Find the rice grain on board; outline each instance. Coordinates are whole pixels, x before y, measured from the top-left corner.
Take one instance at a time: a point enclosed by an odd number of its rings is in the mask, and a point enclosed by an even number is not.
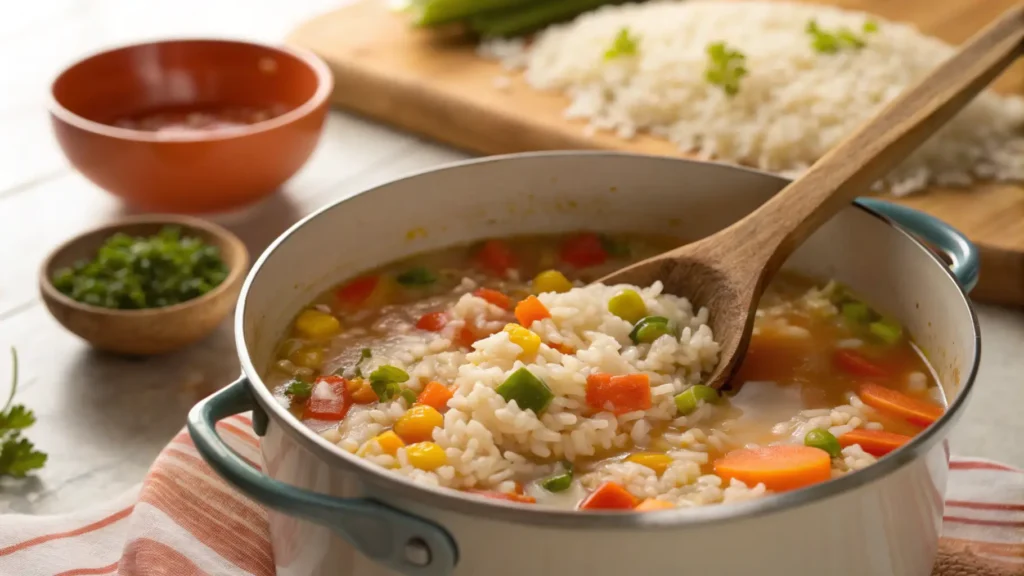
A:
[[[527,82],[536,89],[560,91],[571,97],[564,116],[589,121],[585,131],[609,130],[626,139],[643,130],[668,139],[685,152],[796,176],[886,104],[949,57],[955,48],[904,24],[888,22],[862,12],[796,3],[707,0],[659,1],[605,7],[541,32],[529,46],[523,41],[495,40],[483,42],[478,52],[485,57],[499,59],[508,69],[524,69]],[[965,186],[979,180],[1024,181],[1024,97],[984,93],[885,179],[894,195],[908,194],[930,185]],[[744,54],[748,75],[741,79],[739,92],[731,97],[705,80],[708,44],[722,42]],[[826,32],[846,28],[865,38],[864,48],[827,54],[814,51],[806,26],[813,20]],[[604,53],[624,27],[639,41],[637,55],[606,59]],[[860,34],[868,20],[877,23],[877,32]]]

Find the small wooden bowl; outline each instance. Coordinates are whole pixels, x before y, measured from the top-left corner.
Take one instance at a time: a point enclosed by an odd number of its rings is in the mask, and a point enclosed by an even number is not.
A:
[[[192,217],[163,215],[148,215],[128,218],[81,234],[58,247],[43,263],[38,277],[41,295],[50,313],[67,329],[99,349],[120,354],[140,356],[167,353],[196,342],[211,334],[233,309],[249,266],[248,251],[240,239],[220,226]],[[133,310],[119,310],[87,305],[74,300],[56,289],[51,280],[55,271],[72,265],[79,260],[95,258],[99,247],[112,235],[120,231],[135,236],[152,236],[167,224],[180,227],[184,234],[197,237],[220,249],[222,258],[229,269],[228,277],[211,291],[195,299],[168,307]]]
[[[61,149],[74,167],[96,185],[148,212],[207,213],[235,210],[273,193],[307,162],[321,135],[333,81],[328,67],[312,53],[295,49],[224,40],[184,39],[132,45],[96,54],[70,66],[57,77],[51,87],[50,118]],[[161,131],[142,129],[147,119],[217,115],[239,109],[257,110],[250,117],[273,116],[253,123],[208,129]]]

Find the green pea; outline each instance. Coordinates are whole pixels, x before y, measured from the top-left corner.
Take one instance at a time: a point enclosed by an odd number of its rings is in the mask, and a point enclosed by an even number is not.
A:
[[[555,493],[565,491],[571,487],[573,480],[573,476],[571,472],[556,475],[548,478],[541,482],[541,485],[544,489]]]
[[[627,289],[619,292],[609,300],[608,309],[612,314],[632,324],[634,324],[643,318],[647,312],[646,306],[641,296],[634,290]]]
[[[656,316],[648,316],[637,322],[629,335],[631,340],[636,344],[653,342],[664,335],[673,333],[672,329],[667,318]]]
[[[829,454],[833,458],[837,458],[841,457],[842,449],[839,442],[833,434],[826,430],[822,429],[815,429],[808,432],[805,437],[804,442],[805,446],[821,449]]]
[[[555,396],[548,386],[540,379],[534,375],[526,368],[522,367],[508,376],[505,381],[496,388],[496,392],[508,402],[515,401],[519,408],[523,410],[533,410],[535,414],[541,414]]]
[[[679,394],[673,399],[680,415],[688,415],[694,411],[699,407],[701,402],[708,403],[716,403],[720,397],[719,393],[713,388],[705,385],[698,384],[690,387]]]

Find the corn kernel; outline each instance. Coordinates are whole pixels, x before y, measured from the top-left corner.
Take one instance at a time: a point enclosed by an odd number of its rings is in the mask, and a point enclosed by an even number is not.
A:
[[[647,467],[655,471],[659,475],[663,474],[666,469],[672,462],[672,458],[666,454],[662,454],[646,452],[643,452],[630,455],[627,459],[627,461],[636,463]]]
[[[416,468],[427,471],[432,471],[446,464],[447,462],[447,457],[444,449],[434,442],[422,442],[410,445],[405,448],[407,458],[410,464]]]
[[[396,421],[393,430],[403,440],[410,443],[427,441],[431,439],[434,428],[442,426],[445,418],[435,408],[425,405],[415,405]]]
[[[370,404],[376,402],[379,398],[368,382],[360,378],[356,378],[348,381],[347,388],[354,403],[359,404]]]
[[[534,293],[556,292],[561,293],[571,290],[573,286],[571,282],[560,272],[556,270],[548,270],[538,274],[533,280],[531,284]]]
[[[375,442],[379,448],[381,453],[388,454],[393,456],[397,453],[398,449],[404,447],[405,443],[392,431],[388,430],[373,438],[361,447],[357,454],[361,456],[366,454],[368,446]]]
[[[323,360],[323,351],[317,348],[300,348],[291,354],[289,358],[293,364],[315,370],[321,367]]]
[[[295,322],[295,330],[301,335],[308,338],[317,339],[324,339],[329,338],[337,334],[341,330],[340,322],[332,315],[316,310],[309,309],[302,312],[297,318]]]
[[[509,324],[505,326],[504,330],[509,336],[510,341],[522,348],[521,358],[535,355],[539,349],[541,342],[540,337],[536,334],[523,326],[516,324]]]

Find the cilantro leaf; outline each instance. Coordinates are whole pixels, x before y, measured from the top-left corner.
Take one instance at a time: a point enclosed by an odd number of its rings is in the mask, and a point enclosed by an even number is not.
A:
[[[384,365],[379,367],[371,373],[369,378],[371,387],[381,401],[389,401],[401,393],[401,387],[398,385],[410,379],[408,373],[401,369],[390,365]]]
[[[294,398],[306,398],[310,396],[312,391],[313,385],[309,382],[299,379],[293,379],[288,385],[285,393]]]
[[[866,40],[849,29],[844,27],[831,31],[825,30],[819,27],[816,20],[811,19],[807,24],[805,30],[807,34],[811,36],[811,45],[818,53],[833,54],[845,49],[858,50],[866,46]],[[872,34],[878,31],[878,26],[876,22],[869,20],[862,25],[862,31],[864,35]]]
[[[21,430],[30,427],[36,420],[33,412],[22,405],[13,405],[5,412],[0,414],[0,431],[7,430]]]
[[[739,90],[739,82],[741,78],[747,75],[748,71],[744,64],[746,57],[741,51],[731,49],[723,42],[709,44],[706,50],[708,61],[705,73],[705,78],[709,83],[720,86],[728,96],[734,96]]]
[[[623,27],[616,36],[611,45],[606,51],[604,55],[604,60],[610,60],[622,57],[636,55],[639,50],[639,38],[631,34],[628,27]]]
[[[43,467],[48,457],[45,453],[36,450],[33,444],[27,438],[21,438],[17,431],[6,435],[0,448],[0,475],[7,475],[15,477],[24,477],[29,471]]]

